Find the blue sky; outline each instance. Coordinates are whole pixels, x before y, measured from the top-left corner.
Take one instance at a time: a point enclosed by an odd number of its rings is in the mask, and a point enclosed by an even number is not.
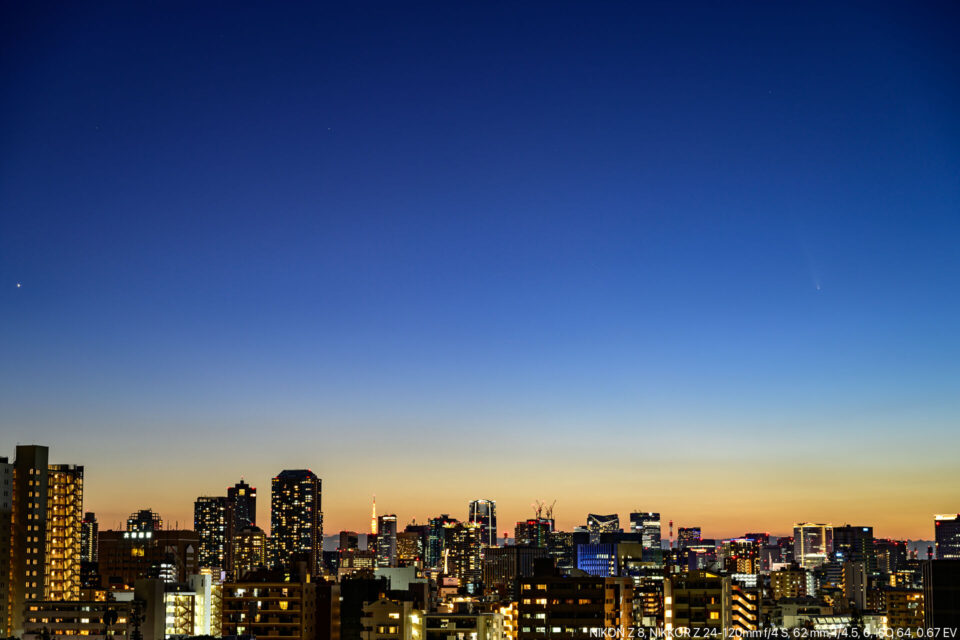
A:
[[[496,488],[508,514],[525,517],[529,501],[562,487],[560,521],[581,522],[593,494],[591,464],[631,469],[618,505],[653,499],[664,513],[687,497],[671,494],[667,467],[648,475],[630,464],[638,458],[756,461],[788,456],[798,465],[849,461],[870,469],[895,467],[914,451],[955,485],[960,345],[956,333],[960,214],[957,7],[949,3],[829,3],[788,6],[724,3],[360,4],[347,8],[222,3],[106,4],[3,7],[0,185],[0,443],[41,441],[89,468],[88,503],[118,514],[140,508],[149,479],[218,455],[209,489],[187,483],[166,509],[188,513],[191,500],[240,474],[268,477],[283,467],[314,466],[330,483],[349,474],[342,452],[361,462],[372,480],[345,482],[328,495],[328,523],[361,528],[368,494],[401,476],[395,510],[414,512],[421,491],[481,455],[503,488],[478,480],[434,496],[456,505]],[[956,510],[945,494],[932,497],[889,527],[925,532],[929,509]],[[135,467],[145,480],[116,488],[111,450],[142,451]],[[869,487],[851,483],[845,500],[888,489],[893,476]],[[920,478],[913,493],[938,494]],[[536,459],[534,479],[517,470]],[[567,469],[583,482],[565,488]]]

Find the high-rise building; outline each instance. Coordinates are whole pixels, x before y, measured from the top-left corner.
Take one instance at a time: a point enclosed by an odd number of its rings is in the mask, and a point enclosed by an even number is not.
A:
[[[477,499],[470,502],[468,522],[474,523],[480,526],[480,539],[482,545],[488,547],[497,546],[497,529],[496,506],[495,501],[487,499]]]
[[[231,553],[234,531],[234,517],[231,500],[224,496],[215,497],[207,496],[201,496],[195,501],[194,510],[194,529],[199,536],[198,563],[201,568],[216,568],[224,570],[229,570],[231,566]]]
[[[659,513],[651,512],[637,512],[630,513],[630,529],[632,533],[640,534],[642,544],[645,549],[661,549],[661,522]]]
[[[678,527],[677,544],[677,549],[683,549],[698,545],[701,541],[701,527]]]
[[[231,504],[233,509],[234,519],[234,531],[239,531],[245,527],[256,525],[256,502],[257,492],[256,488],[251,486],[242,480],[227,490],[227,497]]]
[[[407,566],[419,566],[423,558],[423,541],[424,537],[420,531],[411,531],[408,527],[405,531],[397,533],[396,537],[397,543],[397,565],[402,567]]]
[[[859,526],[846,525],[833,528],[833,560],[842,563],[847,561],[864,562],[868,570],[874,570],[876,566],[874,533],[872,526]]]
[[[479,584],[482,574],[482,547],[480,539],[480,526],[472,523],[447,524],[444,528],[444,573],[459,578],[461,586],[470,586]]]
[[[81,561],[86,562],[96,562],[98,558],[97,550],[98,534],[99,531],[98,522],[93,512],[86,512],[81,523]]]
[[[811,569],[821,566],[826,562],[833,550],[833,527],[829,524],[799,523],[794,525],[793,544],[794,548],[794,561],[806,568]]]
[[[385,514],[378,517],[377,552],[378,566],[385,567],[397,567],[397,533],[398,523],[396,514]]]
[[[451,518],[448,514],[442,514],[439,516],[428,520],[428,525],[427,543],[425,551],[425,563],[428,568],[440,568],[443,563],[443,553],[445,538],[445,527],[454,524],[458,522],[455,518]]]
[[[311,570],[318,577],[321,573],[322,551],[322,520],[321,481],[311,470],[285,470],[272,479],[271,510],[271,540],[273,565],[278,568],[288,567],[295,559],[307,559]]]
[[[960,514],[935,515],[935,534],[936,556],[937,560],[960,559]]]
[[[2,623],[8,635],[22,635],[25,602],[31,600],[61,601],[78,599],[80,588],[81,523],[83,514],[83,466],[48,464],[48,447],[35,445],[19,445],[16,449],[16,458],[10,475],[9,463],[4,462],[2,476],[9,476],[10,509],[9,566],[5,618]]]
[[[534,518],[524,521],[520,521],[516,523],[514,531],[514,542],[518,545],[542,547],[547,547],[550,535],[553,528],[553,521],[545,518]]]
[[[123,531],[101,530],[98,535],[98,568],[103,587],[115,590],[133,590],[138,580],[149,578],[159,579],[169,583],[186,582],[190,575],[198,574],[197,555],[200,540],[194,530],[166,530],[162,528],[162,520],[158,514],[146,509],[133,514],[127,521],[127,529]]]
[[[267,560],[267,537],[264,531],[255,525],[249,525],[234,533],[232,554],[232,564],[230,573],[235,581],[242,581],[247,574],[266,566]]]
[[[600,542],[599,537],[601,533],[615,533],[620,531],[619,517],[617,514],[603,515],[590,513],[587,518],[587,529],[590,535],[590,543],[597,544]]]
[[[50,601],[75,600],[79,598],[80,587],[81,539],[81,525],[83,518],[83,466],[54,464],[49,466],[47,497],[46,563],[47,581],[44,598]]]

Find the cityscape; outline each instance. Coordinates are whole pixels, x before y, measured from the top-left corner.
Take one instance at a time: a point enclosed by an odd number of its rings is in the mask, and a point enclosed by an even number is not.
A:
[[[69,0],[0,1],[0,640],[532,640],[553,639],[960,640],[960,0],[603,0],[350,0]]]
[[[334,638],[505,640],[551,637],[757,636],[791,632],[827,637],[928,637],[938,629],[948,634],[960,624],[960,514],[933,515],[930,521],[934,542],[921,553],[905,541],[875,536],[873,525],[795,522],[790,536],[751,531],[729,539],[710,539],[696,523],[664,522],[660,512],[635,510],[623,515],[586,513],[583,525],[564,532],[555,525],[555,502],[534,501],[532,517],[507,527],[497,519],[496,499],[470,499],[461,514],[440,514],[421,523],[378,511],[373,497],[368,531],[337,531],[335,549],[325,550],[322,479],[308,469],[284,469],[271,479],[269,524],[257,521],[258,490],[242,479],[219,496],[200,495],[195,499],[193,528],[174,528],[149,506],[132,511],[122,530],[101,528],[96,513],[84,510],[84,465],[52,463],[47,446],[18,444],[14,458],[0,457],[3,498],[0,509],[1,604],[6,636],[34,640],[78,636],[154,640],[201,637],[327,640]]]

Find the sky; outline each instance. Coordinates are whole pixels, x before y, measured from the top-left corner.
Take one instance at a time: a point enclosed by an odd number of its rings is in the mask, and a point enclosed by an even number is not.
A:
[[[49,444],[52,461],[85,465],[85,507],[113,528],[135,509],[153,507],[170,523],[190,526],[195,497],[221,494],[242,476],[260,489],[259,521],[269,523],[269,479],[284,468],[311,468],[322,478],[325,532],[368,529],[371,497],[404,523],[446,513],[465,519],[471,498],[495,498],[504,532],[538,499],[553,502],[560,528],[584,524],[587,513],[650,511],[718,538],[757,529],[786,534],[797,520],[874,525],[878,536],[930,538],[933,514],[960,512],[960,333],[960,106],[960,8],[954,3],[585,3],[267,3],[3,3],[0,22],[0,454],[13,456],[16,443]]]

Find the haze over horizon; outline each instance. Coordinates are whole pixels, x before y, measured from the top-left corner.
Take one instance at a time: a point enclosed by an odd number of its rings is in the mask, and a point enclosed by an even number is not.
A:
[[[51,461],[86,465],[85,504],[109,528],[135,510],[152,506],[169,522],[191,522],[195,497],[220,494],[242,476],[258,488],[260,523],[269,526],[269,479],[284,468],[312,468],[323,480],[324,531],[368,530],[370,497],[404,523],[446,513],[462,519],[472,498],[497,499],[501,533],[531,514],[530,502],[556,499],[559,527],[582,525],[588,512],[660,511],[663,518],[719,538],[761,529],[784,535],[797,520],[873,525],[878,536],[931,539],[934,513],[960,512],[960,337],[957,333],[960,218],[960,53],[957,3],[731,4],[437,4],[416,12],[392,5],[336,7],[202,3],[126,4],[48,6],[9,3],[0,8],[0,78],[0,455],[13,456],[17,442],[49,445]]]

